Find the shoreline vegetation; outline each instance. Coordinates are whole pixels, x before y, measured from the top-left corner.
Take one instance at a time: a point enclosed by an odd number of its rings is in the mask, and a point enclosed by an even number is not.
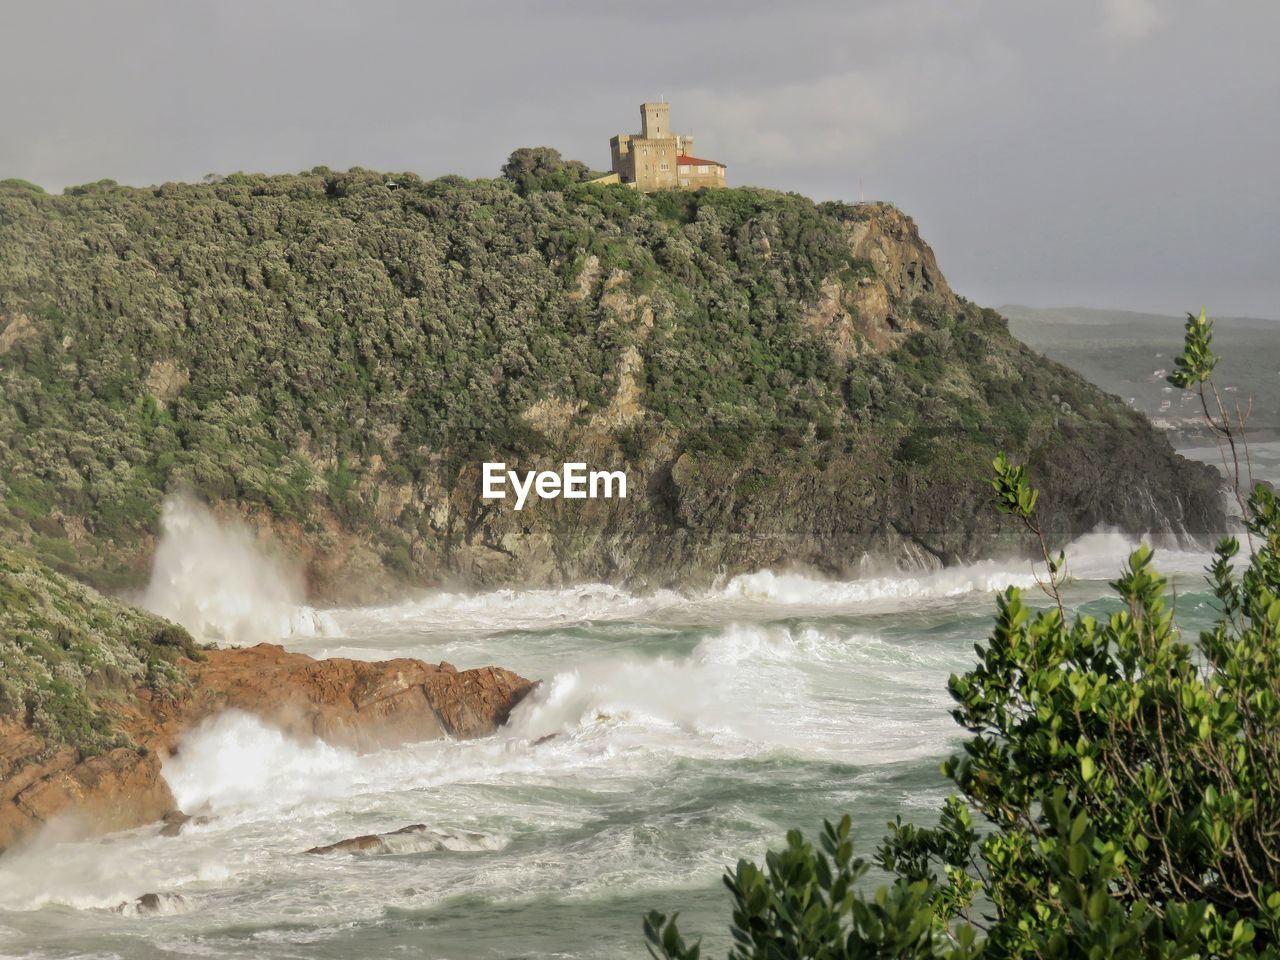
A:
[[[545,162],[493,181],[330,170],[131,189],[103,181],[49,195],[16,180],[0,185],[0,540],[110,593],[137,588],[147,578],[164,494],[185,488],[221,512],[240,515],[289,554],[316,602],[367,603],[415,587],[615,581],[641,590],[787,564],[847,578],[864,558],[935,567],[1022,545],[1014,526],[988,516],[981,491],[987,464],[1001,448],[1034,471],[1046,493],[1045,528],[1070,535],[1109,525],[1136,532],[1209,533],[1223,529],[1215,473],[1181,459],[1141,415],[1012,338],[1002,317],[954,294],[912,221],[890,204],[815,203],[799,195],[749,188],[651,194],[581,183],[583,169],[548,155]],[[481,464],[494,460],[523,471],[573,461],[629,475],[628,499],[535,503],[520,513],[482,497]]]

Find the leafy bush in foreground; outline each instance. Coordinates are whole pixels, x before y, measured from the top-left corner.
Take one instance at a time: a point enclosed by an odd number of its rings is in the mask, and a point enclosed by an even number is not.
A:
[[[869,866],[852,855],[849,818],[826,826],[816,849],[794,830],[783,850],[768,853],[764,870],[745,860],[725,879],[734,899],[732,960],[887,957],[1088,957],[1092,958],[1273,957],[1280,955],[1280,513],[1276,495],[1259,485],[1245,504],[1251,555],[1242,573],[1234,566],[1241,544],[1233,537],[1219,543],[1208,574],[1220,607],[1217,623],[1190,642],[1177,628],[1165,581],[1155,572],[1149,547],[1136,550],[1113,587],[1123,606],[1103,623],[1089,616],[1065,617],[1058,592],[1062,560],[1043,550],[1050,574],[1045,588],[1059,603],[1033,615],[1015,588],[1000,596],[994,631],[972,670],[950,680],[955,719],[974,736],[942,768],[960,791],[945,803],[938,826],[926,830],[896,821],[874,858],[895,880],[869,897],[853,887]],[[1019,518],[1038,536],[1035,495],[1022,471],[999,457],[995,463],[996,505]],[[1174,376],[1204,385],[1214,364],[1204,317],[1189,321],[1187,345]],[[674,920],[655,912],[644,923],[652,954],[672,960],[696,960],[701,950],[684,942]],[[1224,415],[1215,429],[1232,431]]]

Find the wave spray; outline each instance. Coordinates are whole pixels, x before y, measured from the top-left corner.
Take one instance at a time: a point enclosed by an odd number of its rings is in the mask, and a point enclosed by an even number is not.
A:
[[[205,507],[186,494],[169,495],[162,506],[161,536],[154,560],[150,582],[140,601],[144,608],[184,625],[197,639],[235,646],[299,636],[321,636],[333,628],[326,615],[304,605],[301,578],[262,550],[247,525],[231,520],[219,520]]]

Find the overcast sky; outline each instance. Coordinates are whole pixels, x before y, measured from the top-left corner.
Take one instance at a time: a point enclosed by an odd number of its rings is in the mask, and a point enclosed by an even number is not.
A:
[[[697,153],[727,163],[730,183],[763,185],[833,199],[889,199],[916,219],[955,289],[978,302],[1097,306],[1180,313],[1207,304],[1213,313],[1280,317],[1280,7],[1278,0],[839,0],[813,3],[706,0],[457,2],[234,0],[124,2],[0,0],[0,177],[21,176],[51,189],[108,177],[131,185],[197,179],[210,172],[303,170],[317,164],[491,177],[514,146],[548,144],[599,169],[608,166],[608,137],[638,127],[638,103],[662,95],[672,102],[672,127],[696,136]]]

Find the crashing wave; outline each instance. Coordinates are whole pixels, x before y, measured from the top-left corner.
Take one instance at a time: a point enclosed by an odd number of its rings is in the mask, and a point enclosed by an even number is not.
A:
[[[139,603],[148,610],[185,626],[196,639],[234,646],[284,639],[326,636],[338,631],[330,615],[303,604],[300,579],[262,551],[248,528],[237,522],[219,520],[205,507],[185,495],[171,495],[162,506],[160,541],[155,555],[151,579]]]

